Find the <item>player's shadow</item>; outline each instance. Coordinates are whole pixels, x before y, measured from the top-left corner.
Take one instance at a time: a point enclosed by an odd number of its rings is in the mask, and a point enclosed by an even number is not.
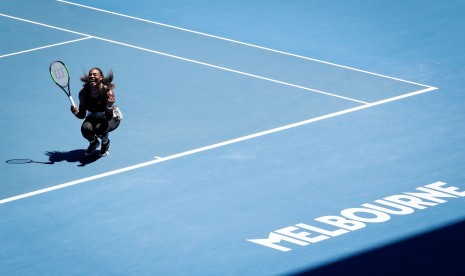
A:
[[[63,162],[65,161],[71,163],[79,163],[78,166],[84,166],[94,162],[101,158],[98,154],[94,154],[86,156],[85,154],[85,150],[81,149],[76,149],[78,150],[66,151],[48,151],[44,154],[48,155],[49,163],[53,164],[59,162]]]
[[[11,164],[32,164],[30,163],[38,164],[42,164],[53,165],[54,163],[61,162],[65,161],[70,163],[74,163],[79,162],[78,166],[82,167],[86,165],[94,162],[101,158],[98,154],[94,154],[87,156],[85,154],[85,150],[81,149],[76,150],[68,151],[48,151],[44,154],[47,155],[49,160],[46,162],[41,161],[37,161],[30,159],[11,159],[4,162]]]

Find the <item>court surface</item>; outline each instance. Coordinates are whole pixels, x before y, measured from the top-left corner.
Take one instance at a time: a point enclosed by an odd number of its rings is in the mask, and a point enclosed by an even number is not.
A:
[[[0,48],[1,130],[0,241],[0,275],[339,275],[370,275],[433,272],[463,274],[465,201],[464,56],[465,4],[460,1],[263,1],[160,0],[118,1],[4,0],[0,2]],[[71,73],[71,92],[76,100],[81,84],[78,78],[94,66],[115,74],[117,104],[125,115],[118,129],[110,134],[110,155],[103,158],[83,156],[88,143],[80,134],[81,122],[71,114],[67,97],[50,79],[48,66],[57,59],[66,63]],[[13,165],[15,159],[30,160]]]

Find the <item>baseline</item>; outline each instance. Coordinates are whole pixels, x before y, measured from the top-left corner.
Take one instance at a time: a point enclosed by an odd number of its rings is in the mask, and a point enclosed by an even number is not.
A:
[[[430,87],[410,93],[371,103],[340,111],[317,117],[291,124],[245,136],[229,140],[222,142],[199,148],[164,157],[156,156],[154,160],[149,161],[119,169],[85,178],[61,184],[27,193],[0,200],[0,205],[10,202],[61,189],[94,180],[121,173],[167,161],[194,154],[244,141],[282,131],[316,122],[368,108],[402,99],[409,97],[436,90],[437,88]]]

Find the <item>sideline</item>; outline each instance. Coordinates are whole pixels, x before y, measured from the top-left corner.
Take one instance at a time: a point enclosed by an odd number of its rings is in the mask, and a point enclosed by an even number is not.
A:
[[[62,31],[68,32],[103,41],[123,46],[140,50],[160,55],[177,59],[222,70],[230,72],[272,82],[317,93],[322,94],[355,102],[364,104],[368,104],[367,102],[323,91],[293,84],[281,81],[268,78],[261,76],[239,71],[224,67],[218,66],[211,64],[178,56],[141,47],[117,41],[95,36],[90,35],[46,24],[34,21],[13,16],[0,13],[0,17],[1,16],[21,21],[54,29]]]
[[[196,34],[230,42],[252,47],[281,54],[286,55],[317,62],[338,67],[359,72],[394,80],[398,81],[417,85],[425,87],[431,87],[431,86],[397,78],[384,75],[359,69],[329,62],[307,57],[290,53],[256,45],[235,40],[222,37],[200,32],[179,27],[158,22],[136,17],[114,12],[93,7],[72,2],[63,0],[55,0],[62,3],[76,6],[93,10],[123,17],[139,21],[162,26],[179,30]]]

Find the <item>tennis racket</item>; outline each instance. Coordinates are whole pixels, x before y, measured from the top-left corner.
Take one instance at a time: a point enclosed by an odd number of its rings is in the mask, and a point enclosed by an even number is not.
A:
[[[65,93],[68,97],[72,106],[76,107],[75,103],[71,95],[70,88],[70,75],[68,70],[65,64],[61,61],[55,61],[50,64],[50,74],[52,79]]]

